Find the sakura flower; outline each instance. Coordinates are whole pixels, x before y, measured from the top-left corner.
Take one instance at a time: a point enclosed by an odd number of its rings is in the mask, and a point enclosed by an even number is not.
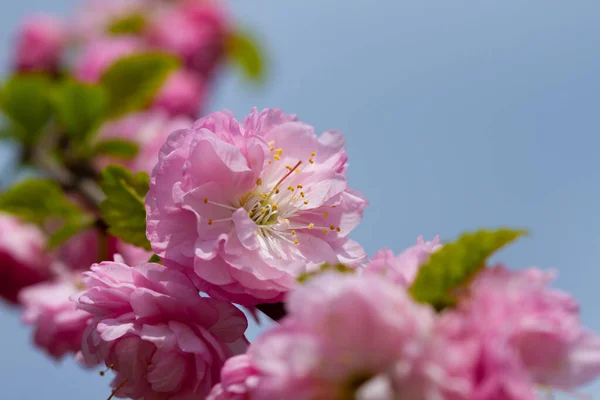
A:
[[[20,28],[17,38],[16,52],[14,61],[15,67],[19,72],[35,71],[54,72],[57,70],[61,56],[67,41],[67,32],[63,22],[49,15],[40,15],[31,17],[24,21]]]
[[[92,266],[86,277],[87,290],[73,297],[79,308],[92,314],[93,320],[84,335],[81,358],[88,365],[104,363],[117,373],[112,383],[116,396],[137,400],[145,399],[204,398],[219,379],[219,372],[226,359],[245,350],[247,342],[243,335],[248,324],[242,312],[231,304],[200,296],[191,281],[183,273],[150,263],[132,267],[116,262],[106,262]]]
[[[384,278],[372,275],[363,276],[347,274],[340,275],[328,272],[314,278],[305,285],[291,292],[288,301],[288,315],[280,325],[268,331],[252,345],[249,351],[250,361],[258,373],[258,386],[253,393],[253,399],[328,399],[332,400],[354,398],[357,392],[362,392],[362,398],[376,399],[364,392],[375,392],[373,385],[369,390],[362,390],[363,385],[379,375],[388,373],[399,360],[411,360],[418,356],[426,343],[434,321],[433,311],[429,307],[417,304],[403,291]]]
[[[56,359],[60,359],[68,353],[74,354],[81,350],[82,337],[91,317],[87,312],[77,309],[74,303],[70,300],[70,296],[81,290],[78,274],[69,276],[63,276],[58,281],[41,283],[24,289],[19,293],[19,299],[24,308],[22,318],[23,322],[34,326],[34,341],[37,346],[45,350],[48,354]]]
[[[258,379],[256,372],[249,359],[248,355],[245,354],[233,357],[227,360],[221,371],[221,382],[213,387],[206,400],[251,400],[252,391],[258,386]]]
[[[17,303],[18,293],[22,288],[48,280],[51,276],[49,267],[50,260],[46,253],[46,238],[43,232],[34,225],[23,222],[11,215],[0,213],[0,296],[12,303]]]
[[[167,111],[171,115],[176,116],[181,115],[185,115],[193,117],[200,113],[205,102],[206,92],[205,82],[200,76],[190,71],[184,70],[177,70],[170,75],[157,95],[153,104],[153,108]]]
[[[369,273],[375,273],[384,275],[396,283],[404,287],[408,287],[412,284],[416,277],[420,266],[424,264],[429,258],[430,254],[438,250],[443,246],[439,244],[439,236],[437,236],[430,242],[425,242],[422,236],[418,237],[416,245],[409,248],[397,256],[389,249],[381,249],[366,263],[365,270]]]
[[[99,38],[89,42],[83,50],[75,64],[74,69],[74,76],[78,79],[85,82],[94,83],[98,82],[106,70],[114,63],[121,58],[143,51],[146,45],[139,38],[128,36],[119,36],[121,37]]]
[[[178,3],[159,12],[155,13],[148,29],[148,38],[151,44],[158,48],[171,52],[186,60],[188,67],[206,77],[210,76],[224,54],[226,37],[228,29],[225,12],[222,3],[217,1],[187,0]]]
[[[119,163],[136,172],[142,171],[151,172],[158,160],[159,150],[169,135],[177,130],[189,128],[193,122],[191,119],[181,116],[171,118],[168,114],[163,111],[146,111],[127,115],[119,120],[109,122],[101,127],[98,136],[98,140],[122,139],[134,142],[139,146],[139,153],[131,160],[120,160],[112,158],[104,158],[98,161],[98,168],[100,169],[109,164]]]
[[[356,265],[365,258],[364,250],[347,236],[360,221],[366,201],[360,194],[348,188],[345,176],[347,158],[343,148],[345,140],[339,131],[327,131],[320,138],[315,135],[312,127],[283,114],[280,110],[266,110],[259,114],[255,109],[243,123],[238,123],[229,112],[213,113],[195,123],[191,129],[173,133],[161,150],[158,163],[152,174],[150,190],[146,199],[147,219],[147,233],[154,250],[169,268],[184,268],[196,281],[199,287],[210,295],[250,306],[263,302],[277,302],[294,285],[298,276],[316,269],[323,263],[341,263]]]
[[[533,398],[533,384],[552,388],[569,390],[589,382],[600,375],[600,338],[581,326],[578,306],[570,295],[548,287],[554,274],[533,268],[514,272],[499,266],[481,272],[471,285],[467,295],[461,300],[459,309],[448,314],[442,320],[444,333],[452,339],[473,342],[479,346],[477,368],[473,375],[477,377],[476,398],[487,399],[490,393],[513,393],[510,398]]]

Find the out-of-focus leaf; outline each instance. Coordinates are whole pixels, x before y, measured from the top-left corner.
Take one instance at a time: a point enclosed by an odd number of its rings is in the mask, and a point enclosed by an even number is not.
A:
[[[1,91],[0,100],[0,107],[7,118],[19,127],[11,129],[16,138],[28,144],[33,143],[39,136],[41,130],[48,122],[51,116],[51,108],[49,102],[48,95],[52,87],[52,82],[47,76],[37,75],[15,75],[8,80]]]
[[[84,210],[69,200],[59,186],[51,180],[43,179],[29,179],[14,185],[0,195],[0,210],[17,216],[23,220],[37,224],[50,235],[49,245],[53,247],[63,243],[75,234],[91,225],[93,220]]]
[[[506,245],[514,241],[519,237],[527,233],[523,230],[500,229],[494,231],[482,230],[462,235],[456,242],[446,244],[438,251],[432,254],[427,262],[420,268],[417,276],[409,291],[415,300],[432,305],[439,310],[455,304],[454,291],[468,283],[485,265],[486,260],[494,253]]]
[[[147,173],[141,172],[135,175],[130,171],[123,167],[115,165],[111,165],[103,169],[101,187],[107,197],[101,204],[100,208],[103,220],[108,225],[110,233],[127,243],[150,250],[150,244],[146,236],[146,214],[144,206],[145,197],[149,187],[149,177]]]
[[[343,264],[333,264],[335,265],[327,264],[322,264],[318,270],[310,272],[305,273],[301,275],[297,278],[298,282],[304,283],[324,272],[329,271],[335,271],[341,273],[354,273],[356,270]]]
[[[101,83],[108,92],[109,102],[109,115],[115,117],[144,108],[149,105],[169,74],[179,66],[179,60],[171,55],[155,52],[151,53],[141,53],[122,58],[113,64],[102,76]]]
[[[133,14],[123,18],[115,20],[108,28],[107,30],[109,34],[119,35],[128,34],[137,34],[142,33],[146,25],[146,22],[142,14]]]
[[[97,155],[104,155],[109,156],[113,158],[124,160],[128,160],[132,159],[137,155],[139,151],[139,147],[136,143],[120,139],[109,139],[111,140],[102,141],[97,144],[94,148],[94,153]]]
[[[264,58],[259,43],[255,40],[253,36],[246,32],[239,31],[229,34],[226,45],[227,54],[231,60],[241,68],[245,76],[251,80],[258,81],[262,80],[264,73]]]
[[[153,254],[148,261],[150,263],[155,263],[162,264],[162,262],[159,256],[155,254]]]
[[[99,125],[106,116],[108,109],[108,97],[106,91],[102,86],[86,84],[72,80],[67,80],[53,91],[50,97],[52,105],[59,123],[65,130],[68,135],[74,138],[83,139],[87,138]]]

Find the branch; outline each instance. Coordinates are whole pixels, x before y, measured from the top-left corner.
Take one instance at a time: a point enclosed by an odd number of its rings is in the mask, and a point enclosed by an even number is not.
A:
[[[281,303],[267,304],[260,304],[255,307],[276,322],[282,319],[286,316],[286,313],[284,304],[280,302]]]

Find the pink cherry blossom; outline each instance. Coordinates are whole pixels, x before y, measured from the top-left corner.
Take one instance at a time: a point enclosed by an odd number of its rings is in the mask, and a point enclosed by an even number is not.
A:
[[[250,361],[256,370],[259,383],[251,398],[260,400],[281,399],[341,399],[352,398],[365,382],[382,374],[387,374],[399,360],[412,360],[420,354],[427,341],[434,322],[433,311],[428,307],[416,303],[403,291],[386,279],[373,275],[361,275],[324,273],[291,292],[288,299],[288,315],[279,326],[269,330],[252,345],[249,351]]]
[[[73,297],[79,308],[92,314],[93,320],[84,335],[81,358],[88,365],[103,363],[110,367],[116,374],[112,384],[117,396],[135,399],[180,399],[204,398],[219,379],[219,372],[226,359],[245,350],[247,342],[243,335],[248,324],[242,312],[231,304],[201,297],[191,281],[181,272],[150,263],[132,267],[116,262],[105,262],[93,266],[86,279],[87,290]]]
[[[15,67],[19,72],[28,71],[42,71],[53,72],[57,70],[67,39],[68,34],[65,25],[60,20],[48,15],[40,15],[30,17],[22,23],[18,32],[15,57],[14,61]]]
[[[204,105],[206,96],[206,89],[204,80],[198,75],[190,71],[184,70],[178,70],[170,75],[156,97],[153,104],[153,108],[164,110],[173,116],[182,115],[186,115],[194,117],[200,113]]]
[[[16,303],[18,294],[22,288],[48,280],[52,276],[49,269],[50,259],[46,254],[46,238],[43,232],[34,225],[25,223],[11,215],[0,213],[0,296],[9,302]]]
[[[19,299],[24,308],[22,316],[23,322],[34,326],[34,341],[37,346],[43,349],[52,357],[60,359],[68,353],[74,354],[81,350],[82,337],[91,317],[89,313],[77,309],[74,303],[68,298],[82,289],[79,274],[68,276],[64,276],[58,281],[41,283],[24,289],[19,293]]]
[[[479,274],[461,300],[459,309],[449,313],[442,318],[443,330],[451,340],[476,343],[479,349],[474,374],[477,378],[475,399],[487,399],[495,393],[504,393],[507,399],[534,398],[533,384],[552,388],[569,390],[589,382],[600,375],[600,338],[581,326],[578,306],[569,294],[548,287],[554,274],[533,268],[514,272],[500,266],[486,270]]]
[[[55,269],[75,271],[83,271],[88,270],[91,265],[99,261],[100,253],[100,243],[101,237],[99,232],[95,229],[89,229],[77,234],[71,238],[53,252],[54,259],[53,261]]]
[[[343,148],[345,140],[340,132],[328,131],[319,137],[315,135],[312,127],[276,110],[266,110],[260,113],[255,110],[242,124],[238,123],[229,112],[213,113],[195,123],[192,128],[172,134],[162,148],[157,165],[152,174],[150,191],[146,199],[147,219],[147,234],[155,251],[170,268],[184,268],[202,290],[213,296],[250,306],[262,302],[276,302],[295,285],[298,275],[315,270],[324,262],[357,265],[366,257],[363,248],[347,236],[360,221],[367,202],[360,194],[348,188],[345,176],[347,157]]]
[[[221,382],[214,386],[206,400],[251,400],[252,391],[258,386],[258,378],[255,370],[251,363],[248,354],[238,355],[227,360],[221,371]]]
[[[476,318],[485,329],[495,331],[504,338],[518,353],[521,361],[537,383],[560,388],[572,388],[586,383],[600,375],[600,337],[590,332],[580,325],[579,307],[573,298],[567,293],[547,287],[554,278],[554,274],[533,268],[518,272],[512,272],[500,266],[480,274],[473,284],[468,304],[472,318]],[[503,324],[494,323],[494,318],[502,318]]]
[[[432,242],[425,242],[421,235],[417,240],[417,244],[407,249],[396,257],[390,249],[381,249],[366,263],[365,270],[369,273],[375,273],[384,275],[396,283],[404,287],[410,286],[416,277],[420,266],[424,264],[429,258],[430,254],[436,251],[443,246],[439,243],[439,236],[435,237]]]
[[[120,36],[116,37],[104,37],[88,42],[74,65],[74,76],[78,79],[85,82],[94,83],[98,82],[106,70],[119,59],[145,50],[145,43],[136,37],[128,36]]]
[[[212,1],[184,0],[155,14],[149,28],[149,40],[154,46],[171,52],[186,60],[189,67],[207,77],[211,74],[224,53],[226,36],[228,29],[224,7],[222,2]]]
[[[139,151],[135,158],[131,160],[120,160],[108,158],[103,158],[98,161],[98,168],[101,169],[109,164],[119,163],[136,172],[143,171],[150,173],[158,161],[158,155],[161,147],[169,135],[177,130],[189,128],[194,121],[184,116],[174,117],[173,118],[163,111],[146,111],[127,115],[119,120],[109,122],[101,127],[98,136],[98,140],[122,139],[134,142],[139,145]]]

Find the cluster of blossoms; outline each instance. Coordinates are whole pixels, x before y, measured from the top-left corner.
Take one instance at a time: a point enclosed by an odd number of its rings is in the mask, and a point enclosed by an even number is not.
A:
[[[158,51],[179,57],[180,68],[171,72],[147,107],[101,122],[94,140],[135,142],[138,152],[126,160],[105,153],[91,157],[83,178],[95,178],[106,167],[115,163],[141,176],[149,175],[149,188],[144,200],[135,186],[125,188],[141,214],[143,246],[137,247],[104,219],[103,205],[90,203],[75,181],[62,187],[71,202],[89,210],[97,222],[50,249],[51,236],[44,228],[53,218],[38,225],[7,212],[0,213],[0,295],[8,303],[22,307],[22,321],[33,326],[35,344],[57,360],[72,354],[83,366],[103,366],[114,375],[111,396],[139,400],[402,400],[534,400],[545,390],[572,391],[600,376],[600,337],[581,326],[578,305],[570,295],[549,287],[554,273],[534,268],[514,272],[503,266],[475,265],[446,295],[453,300],[445,307],[429,303],[413,293],[423,271],[452,245],[418,239],[416,245],[399,254],[383,248],[370,259],[360,245],[348,237],[361,220],[368,200],[348,185],[344,134],[331,130],[317,136],[313,127],[278,109],[253,110],[242,122],[226,111],[212,113],[193,122],[203,107],[207,90],[223,58],[231,25],[221,4],[211,0],[102,0],[85,2],[71,24],[45,16],[33,18],[21,25],[14,61],[16,74],[42,73],[55,78],[66,74],[93,87],[116,62],[130,55]],[[251,345],[245,337],[248,322],[242,308],[254,313],[283,306],[286,314]],[[453,263],[448,281],[455,282],[461,269]],[[481,248],[462,248],[462,253],[481,253]]]
[[[432,306],[415,301],[408,290],[433,254],[444,250],[437,237],[431,243],[419,238],[416,245],[397,255],[385,248],[368,261],[362,248],[347,237],[360,220],[367,203],[363,196],[348,187],[345,175],[347,161],[342,133],[330,130],[317,137],[312,127],[276,109],[254,111],[241,123],[228,112],[213,113],[171,134],[158,154],[146,200],[147,236],[160,263],[135,260],[123,248],[114,260],[95,264],[84,274],[64,274],[54,283],[40,283],[20,291],[25,321],[36,325],[36,342],[57,358],[70,351],[86,366],[102,364],[114,372],[113,395],[135,399],[190,399],[233,400],[256,399],[461,400],[534,400],[542,390],[571,391],[600,375],[600,337],[581,326],[578,305],[569,294],[548,287],[554,274],[536,268],[513,272],[501,265],[486,267],[461,289],[455,306],[438,312]],[[47,256],[43,251],[43,237],[29,226],[10,227],[19,246],[5,246],[2,256],[21,265],[22,275],[4,280],[11,287],[43,281],[49,265],[63,265],[61,271],[76,271],[68,257],[79,254],[75,245]],[[233,303],[250,308],[261,304],[285,301],[287,315],[250,345],[244,335],[248,324],[245,316]],[[343,272],[323,269],[323,264],[344,264]],[[88,235],[76,239],[95,241]]]

